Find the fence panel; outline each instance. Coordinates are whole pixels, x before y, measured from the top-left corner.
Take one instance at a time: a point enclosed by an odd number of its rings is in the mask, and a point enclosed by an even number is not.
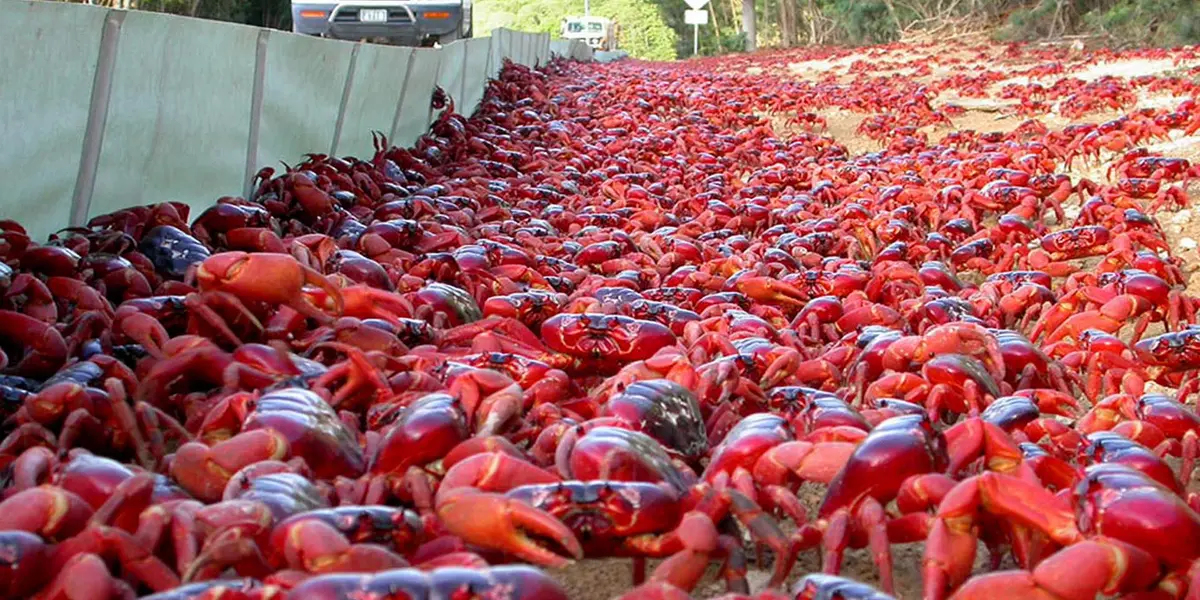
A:
[[[465,68],[463,72],[464,82],[463,88],[464,96],[462,103],[461,112],[468,115],[473,114],[483,97],[487,83],[492,77],[488,69],[491,57],[491,42],[485,38],[477,38],[466,41]]]
[[[337,155],[369,156],[373,151],[371,131],[390,132],[407,75],[412,49],[366,44],[360,49],[356,64],[356,69],[336,150]]]
[[[546,63],[552,53],[576,57],[591,57],[583,44],[551,40],[549,35],[497,29],[491,37],[458,41],[439,50],[398,48],[314,38],[284,32],[152,12],[123,11],[76,4],[19,0],[5,0],[0,32],[0,131],[7,135],[0,149],[0,172],[10,174],[0,201],[5,203],[0,218],[19,220],[37,240],[63,227],[127,207],[171,200],[187,202],[196,214],[220,196],[243,194],[249,175],[265,164],[299,161],[305,152],[370,155],[372,130],[389,133],[391,143],[407,147],[426,131],[434,116],[429,104],[435,84],[440,85],[454,98],[459,112],[472,114],[482,98],[487,81],[497,76],[505,59],[527,66]]]
[[[125,14],[121,28],[94,189],[88,213],[93,216],[131,206],[173,200],[184,201],[195,209],[209,205],[219,196],[241,194],[244,173],[254,77],[254,60],[258,34],[257,28],[134,10]]]
[[[465,80],[463,71],[467,45],[465,40],[459,40],[441,48],[441,53],[437,83],[455,102],[456,109],[460,111],[463,103],[463,88]]]
[[[0,46],[0,128],[4,139],[0,146],[0,173],[5,173],[3,190],[0,194],[0,218],[17,220],[38,239],[69,224],[96,73],[102,31],[108,11],[100,8],[38,2],[6,2],[4,19],[0,19],[0,39],[8,41]]]
[[[437,49],[414,49],[410,63],[407,85],[400,102],[397,124],[393,137],[392,143],[399,146],[410,146],[421,135],[425,133],[431,121],[430,101],[437,80],[442,53]]]
[[[323,153],[331,150],[345,84],[356,44],[313,37],[272,32],[268,42],[260,132],[256,152],[259,164],[270,164],[278,161],[297,162],[303,153],[314,152]]]

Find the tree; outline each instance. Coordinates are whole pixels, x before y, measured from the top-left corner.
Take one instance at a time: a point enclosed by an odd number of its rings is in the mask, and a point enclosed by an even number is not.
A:
[[[654,3],[647,0],[597,0],[591,4],[593,14],[614,19],[619,23],[618,40],[619,46],[632,56],[652,60],[674,60],[677,56],[678,34],[666,24],[660,9]]]
[[[754,0],[742,0],[742,28],[745,34],[745,48],[747,52],[754,52],[757,48],[757,35],[755,11],[755,4]]]
[[[779,0],[778,5],[780,16],[781,42],[784,47],[790,47],[796,44],[796,33],[795,0]]]

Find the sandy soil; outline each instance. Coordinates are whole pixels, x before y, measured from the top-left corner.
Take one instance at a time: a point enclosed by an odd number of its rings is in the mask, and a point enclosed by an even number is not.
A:
[[[814,81],[832,76],[841,82],[853,79],[852,65],[859,60],[902,62],[915,58],[938,56],[930,74],[915,79],[929,82],[970,65],[981,66],[1002,50],[982,54],[959,51],[940,53],[937,48],[925,47],[903,52],[834,55],[830,59],[748,67],[746,73]],[[618,597],[632,586],[632,561],[628,559],[587,560],[553,574],[567,587],[572,598],[583,600],[605,600]],[[949,92],[938,96],[936,105],[951,103],[967,108],[965,114],[953,118],[954,127],[929,127],[924,130],[933,142],[954,129],[972,129],[980,132],[1013,130],[1027,118],[1010,114],[1013,102],[988,98],[961,98]],[[1190,293],[1200,296],[1200,277],[1189,277],[1200,268],[1200,208],[1156,213],[1174,253],[1185,260]],[[1087,65],[1081,61],[1069,66],[1064,76],[1090,80],[1106,76],[1124,77],[1178,72],[1181,67],[1168,60],[1123,60]],[[813,111],[827,120],[828,128],[820,133],[831,137],[855,154],[879,150],[879,144],[856,133],[856,129],[867,115],[834,108]],[[892,546],[897,597],[903,600],[921,598],[921,565],[924,543]],[[1200,135],[1185,137],[1173,136],[1171,140],[1147,145],[1150,150],[1200,163]],[[879,575],[869,551],[853,550],[846,553],[842,574],[875,585]],[[1070,121],[1054,111],[1038,118],[1051,129],[1072,123],[1108,121],[1126,111],[1097,112]],[[1116,156],[1106,153],[1098,164],[1077,164],[1071,175],[1104,183],[1108,166]],[[770,577],[771,559],[757,565],[752,551],[748,579],[754,592],[761,591]],[[811,550],[800,556],[790,581],[821,569],[819,550]],[[694,594],[698,599],[718,596],[725,591],[714,566]],[[1138,107],[1173,107],[1183,99],[1165,94],[1150,95],[1140,92]],[[799,130],[787,122],[790,115],[766,115],[782,138]],[[813,513],[820,500],[821,489],[811,489],[802,498]],[[993,96],[1007,83],[1028,83],[1027,77],[1015,77],[990,86],[988,93]],[[974,569],[981,572],[987,562],[987,551],[980,544]],[[1188,186],[1189,197],[1200,198],[1200,180]],[[910,74],[911,68],[898,68],[870,74]],[[652,572],[658,561],[649,561],[647,573]],[[1066,206],[1077,211],[1078,200]],[[1192,481],[1192,491],[1200,490],[1200,485]],[[1002,563],[1002,568],[1012,568],[1011,563]],[[1053,82],[1054,76],[1041,82]]]
[[[606,600],[617,597],[632,586],[632,559],[607,559],[583,561],[553,574],[564,584],[572,600]],[[892,545],[893,570],[897,597],[903,600],[921,598],[921,565],[924,549],[923,543]],[[878,570],[869,551],[865,549],[850,549],[844,556],[842,575],[873,585],[879,585]],[[770,551],[764,551],[764,562],[756,564],[755,552],[748,551],[749,569],[747,579],[752,592],[762,591],[767,586],[774,564]],[[817,548],[802,553],[798,558],[786,585],[791,585],[808,573],[821,572],[821,550]],[[709,569],[705,578],[693,593],[696,598],[713,598],[727,592],[725,584],[719,577],[718,566],[715,562]],[[823,493],[823,488],[806,484],[799,495],[811,515],[815,513]],[[977,549],[974,571],[983,572],[988,565],[988,553],[981,543]],[[651,573],[660,561],[647,561],[647,573]],[[1007,558],[1000,568],[1012,568],[1013,564]]]

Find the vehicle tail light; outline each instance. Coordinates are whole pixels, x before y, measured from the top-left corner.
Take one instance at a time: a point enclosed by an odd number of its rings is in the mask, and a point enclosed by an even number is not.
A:
[[[324,11],[316,10],[302,10],[299,15],[303,18],[325,18],[328,14]]]
[[[446,19],[450,18],[450,12],[426,12],[422,15],[428,19]]]

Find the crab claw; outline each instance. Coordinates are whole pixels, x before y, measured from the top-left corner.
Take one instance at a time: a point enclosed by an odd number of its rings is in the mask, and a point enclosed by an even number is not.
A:
[[[9,367],[8,371],[35,378],[44,378],[54,374],[67,360],[68,350],[65,340],[57,329],[52,325],[21,313],[0,309],[0,335],[15,347],[23,347],[25,351],[24,357],[15,356],[16,364]],[[0,370],[4,369],[6,361],[2,350],[0,350]]]
[[[195,273],[201,291],[222,291],[230,293],[244,300],[287,305],[299,312],[324,324],[330,323],[344,311],[344,299],[339,288],[320,273],[301,263],[290,255],[266,253],[250,253],[234,251],[215,254],[204,260]],[[301,291],[306,285],[321,289],[326,295],[325,306],[318,306],[304,296]]]
[[[1039,409],[1042,413],[1073,417],[1077,416],[1080,408],[1079,403],[1071,395],[1058,390],[1046,389],[1026,389],[1015,391],[1014,395],[1028,398],[1037,404]]]
[[[736,285],[737,290],[754,300],[762,302],[793,305],[799,308],[804,306],[807,298],[804,293],[790,284],[774,279],[766,277],[744,277],[737,280]]]
[[[171,476],[182,487],[198,499],[208,502],[218,502],[231,478],[244,467],[265,460],[282,460],[288,457],[290,450],[287,440],[273,430],[261,429],[244,432],[211,446],[198,442],[189,442],[179,447],[169,468]]]
[[[563,567],[573,562],[533,537],[552,540],[566,554],[575,559],[583,558],[583,549],[570,529],[548,513],[503,495],[464,488],[439,498],[437,512],[444,526],[453,534],[474,545],[503,552],[525,561],[546,567]]]

